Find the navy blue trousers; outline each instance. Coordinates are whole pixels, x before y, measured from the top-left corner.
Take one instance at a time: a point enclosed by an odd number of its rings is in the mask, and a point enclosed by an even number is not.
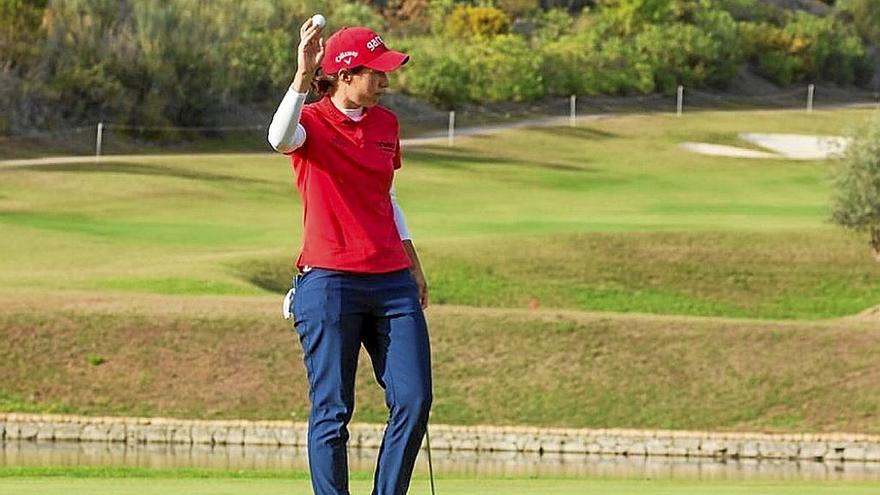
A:
[[[413,468],[426,428],[432,397],[429,337],[415,282],[408,270],[376,275],[364,275],[318,269],[296,276],[296,290],[292,303],[296,329],[302,343],[309,384],[311,406],[308,443],[309,465],[315,495],[348,495],[347,426],[353,413],[355,380],[359,350],[362,344],[370,356],[377,381],[385,392],[385,400],[390,414],[377,462],[373,495],[402,495],[407,492]]]

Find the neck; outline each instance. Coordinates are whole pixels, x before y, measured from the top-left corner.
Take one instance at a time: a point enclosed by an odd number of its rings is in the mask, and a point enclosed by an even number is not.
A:
[[[357,109],[363,106],[359,105],[346,97],[343,93],[338,91],[330,96],[331,100],[338,108],[352,110]]]

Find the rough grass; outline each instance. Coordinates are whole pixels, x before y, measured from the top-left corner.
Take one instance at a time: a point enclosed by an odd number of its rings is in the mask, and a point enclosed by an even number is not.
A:
[[[569,312],[459,308],[440,305],[430,310],[436,398],[432,419],[438,423],[694,429],[795,432],[820,431],[880,432],[880,375],[876,366],[880,337],[871,322],[843,321],[804,323],[622,315]],[[135,305],[125,298],[60,298],[54,301],[55,312],[36,312],[43,302],[19,300],[18,305],[4,305],[0,321],[4,338],[0,340],[0,383],[4,383],[0,409],[100,414],[163,416],[194,418],[305,419],[308,407],[301,347],[280,313],[276,298],[192,297],[181,303],[180,298],[155,296]],[[356,421],[383,422],[387,413],[366,359],[359,370]]]

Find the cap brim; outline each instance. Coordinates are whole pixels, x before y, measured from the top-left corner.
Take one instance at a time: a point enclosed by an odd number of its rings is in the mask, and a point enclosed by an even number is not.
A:
[[[408,62],[409,56],[400,52],[390,50],[378,56],[368,63],[362,64],[367,68],[383,72],[390,72],[396,70],[402,65]]]

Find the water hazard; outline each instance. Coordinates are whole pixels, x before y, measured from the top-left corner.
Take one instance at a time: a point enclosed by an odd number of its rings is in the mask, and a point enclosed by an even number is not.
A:
[[[461,476],[599,477],[668,479],[743,480],[880,481],[880,463],[866,462],[824,462],[804,461],[709,459],[666,457],[639,457],[499,452],[463,452],[436,451],[432,454],[434,473]],[[19,441],[0,443],[0,466],[34,467],[63,466],[166,468],[192,468],[242,470],[280,470],[307,471],[307,457],[304,448],[284,447],[171,445]],[[352,471],[372,472],[377,451],[353,448],[348,455]],[[417,472],[428,473],[427,457],[424,449],[419,456]]]

